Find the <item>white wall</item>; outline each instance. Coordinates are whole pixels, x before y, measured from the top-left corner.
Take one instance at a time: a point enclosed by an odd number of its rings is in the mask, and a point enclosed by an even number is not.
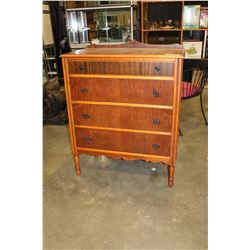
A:
[[[53,34],[50,15],[49,13],[43,13],[43,37],[44,45],[54,44]],[[43,4],[43,10],[45,10],[49,11],[49,6],[47,4]]]

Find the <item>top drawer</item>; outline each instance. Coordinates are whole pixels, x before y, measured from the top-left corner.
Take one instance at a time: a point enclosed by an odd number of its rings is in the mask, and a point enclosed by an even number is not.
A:
[[[173,76],[174,72],[174,61],[170,60],[165,62],[161,61],[162,62],[142,61],[123,61],[125,62],[117,61],[96,61],[72,60],[68,60],[69,70],[69,74],[114,74],[123,75],[139,75],[162,76]]]

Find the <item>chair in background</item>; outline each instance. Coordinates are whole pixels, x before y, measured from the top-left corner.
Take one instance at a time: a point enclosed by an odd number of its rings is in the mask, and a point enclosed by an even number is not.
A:
[[[207,67],[198,67],[189,69],[183,71],[183,77],[182,84],[181,99],[183,100],[190,99],[195,97],[200,96],[200,104],[203,117],[205,121],[205,125],[208,126],[208,122],[204,112],[202,97],[203,90],[206,83],[208,79],[208,72]],[[184,136],[182,132],[179,127],[179,132],[180,136]]]

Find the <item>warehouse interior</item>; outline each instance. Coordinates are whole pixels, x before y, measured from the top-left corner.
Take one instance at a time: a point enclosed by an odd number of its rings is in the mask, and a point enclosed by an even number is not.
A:
[[[208,243],[208,125],[208,76],[202,87],[202,93],[194,98],[182,99],[180,103],[178,145],[174,187],[169,189],[167,180],[168,172],[165,164],[148,162],[141,160],[135,160],[129,161],[101,156],[80,155],[81,169],[81,175],[77,177],[71,150],[70,137],[62,62],[60,55],[86,48],[86,44],[80,36],[76,43],[71,33],[67,19],[67,13],[80,11],[84,12],[92,10],[94,4],[102,4],[100,9],[127,4],[132,9],[129,22],[127,16],[127,10],[122,9],[126,14],[124,20],[132,27],[123,31],[126,36],[125,40],[120,42],[127,42],[128,37],[143,43],[164,44],[197,42],[198,50],[200,54],[195,57],[183,59],[183,70],[204,67],[208,70],[207,38],[208,26],[185,30],[181,21],[175,23],[175,14],[176,20],[184,17],[184,6],[199,6],[207,10],[208,1],[155,1],[131,1],[94,1],[81,1],[57,2],[43,1],[43,8],[43,186],[43,249],[177,249],[208,249]],[[172,19],[167,25],[172,29],[171,23],[173,19],[176,26],[171,31],[161,29],[157,38],[158,31],[152,31],[139,27],[146,4],[149,12],[148,19],[160,11],[159,7],[166,5],[172,14],[167,17]],[[111,33],[106,32],[99,40],[94,37],[91,42],[100,42],[115,43],[107,36],[113,37]],[[111,17],[108,21],[121,23],[122,19]],[[148,21],[147,25],[157,25]]]

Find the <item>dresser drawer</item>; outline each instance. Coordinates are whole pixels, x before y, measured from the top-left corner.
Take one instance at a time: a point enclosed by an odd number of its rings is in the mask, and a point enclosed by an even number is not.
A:
[[[150,62],[140,61],[127,61],[123,62],[119,61],[94,61],[72,60],[68,61],[69,70],[69,74],[106,74],[129,75],[138,75],[161,76],[173,76],[174,72],[174,65],[172,61],[160,62],[156,62],[148,61]]]
[[[142,130],[156,131],[171,132],[172,110],[164,109],[129,107],[110,106],[100,105],[91,105],[73,104],[74,121],[76,125],[85,125],[102,127],[119,128]]]
[[[73,101],[90,101],[109,102],[132,103],[148,104],[163,105],[167,105],[171,106],[173,103],[173,94],[174,82],[170,80],[156,80],[118,79],[104,78],[106,79],[98,78],[79,78],[71,77],[70,82],[71,96]]]
[[[77,147],[86,148],[100,149],[105,150],[118,151],[134,153],[148,154],[166,156],[170,156],[170,142],[171,136],[161,135],[157,135],[138,133],[124,132],[110,131],[91,129],[86,129],[76,128],[76,141]]]

